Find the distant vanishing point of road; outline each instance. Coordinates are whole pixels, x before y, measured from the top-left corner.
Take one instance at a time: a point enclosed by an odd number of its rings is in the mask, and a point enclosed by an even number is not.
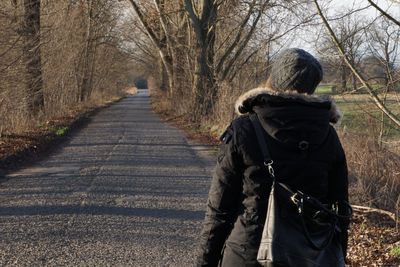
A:
[[[205,155],[188,142],[181,131],[161,121],[151,110],[147,90],[140,90],[136,96],[130,96],[103,110],[93,117],[87,126],[72,135],[68,141],[46,158],[32,166],[10,174],[0,182],[0,266],[136,266],[140,267],[167,266],[185,267],[194,265],[197,243],[204,215],[205,204],[210,181],[211,157]]]

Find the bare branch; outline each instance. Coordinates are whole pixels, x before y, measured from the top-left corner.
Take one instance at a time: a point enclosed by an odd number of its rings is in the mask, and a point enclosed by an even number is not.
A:
[[[235,54],[229,62],[223,72],[221,78],[222,80],[226,78],[228,75],[232,67],[240,56],[250,40],[263,13],[269,1],[266,1],[259,11],[256,18],[254,20],[249,31],[248,31],[247,35],[244,39],[244,40],[237,50]]]
[[[254,5],[255,7],[256,0],[252,0],[254,1],[250,4],[250,7],[245,17],[242,21],[241,25],[240,25],[236,35],[230,46],[228,47],[218,63],[216,68],[216,72],[219,73],[220,72],[225,61],[235,48],[239,42],[242,36],[242,34],[250,18],[253,13]]]
[[[386,12],[380,7],[371,0],[368,0],[368,1],[371,5],[372,6],[378,10],[382,15],[386,17],[393,22],[399,26],[400,26],[400,21],[399,21]]]
[[[372,99],[376,106],[384,112],[387,116],[391,120],[398,126],[400,127],[400,121],[395,114],[394,114],[389,110],[387,108],[367,81],[363,78],[361,74],[355,67],[346,54],[336,35],[335,34],[326,18],[322,12],[318,0],[313,1],[322,20],[331,37],[337,48],[340,54],[348,66],[354,74],[360,81],[367,90]]]
[[[149,37],[153,42],[155,46],[159,48],[161,51],[162,47],[160,41],[154,31],[147,22],[143,13],[138,4],[133,0],[129,0],[137,15],[144,28],[145,28]]]
[[[193,0],[185,0],[185,8],[191,20],[195,31],[197,36],[201,35],[201,22],[198,15],[196,13],[194,9],[194,5],[192,1]]]

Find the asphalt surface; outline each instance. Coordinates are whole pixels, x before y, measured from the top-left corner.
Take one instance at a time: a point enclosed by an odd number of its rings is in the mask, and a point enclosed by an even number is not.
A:
[[[203,147],[190,144],[181,131],[161,121],[151,110],[147,91],[139,91],[138,95],[129,97],[99,112],[86,127],[71,136],[69,141],[46,158],[31,167],[10,174],[0,185],[0,266],[180,266],[193,266],[195,258],[198,237],[201,229],[212,166],[212,157],[203,152]]]

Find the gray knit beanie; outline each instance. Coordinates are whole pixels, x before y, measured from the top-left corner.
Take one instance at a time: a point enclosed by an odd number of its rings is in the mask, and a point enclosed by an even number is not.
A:
[[[280,53],[271,66],[269,82],[273,89],[278,90],[295,90],[300,93],[312,94],[322,79],[323,75],[322,67],[321,66],[317,59],[307,52],[298,48],[293,48],[291,49],[287,49]]]

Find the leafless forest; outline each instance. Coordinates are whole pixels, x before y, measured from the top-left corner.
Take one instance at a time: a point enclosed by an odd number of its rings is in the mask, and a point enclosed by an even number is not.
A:
[[[0,136],[9,136],[39,127],[50,119],[62,116],[75,107],[120,95],[138,79],[147,79],[153,95],[155,109],[184,119],[203,131],[217,136],[234,116],[233,104],[238,95],[265,82],[270,64],[276,54],[286,47],[300,46],[316,55],[324,66],[325,77],[317,93],[332,94],[344,112],[344,119],[338,129],[346,149],[351,177],[353,203],[384,209],[398,213],[400,204],[400,69],[399,51],[400,27],[400,2],[387,0],[377,3],[371,0],[349,1],[348,5],[337,7],[334,1],[224,0],[62,0],[58,1],[38,0],[0,0]]]
[[[1,79],[0,92],[0,133],[11,133],[20,132],[35,126],[52,117],[61,115],[72,107],[86,102],[90,100],[114,94],[127,85],[127,76],[132,65],[122,48],[121,19],[121,7],[114,1],[36,1],[32,0],[22,1],[17,0],[13,1],[4,0],[0,2],[0,75]]]

